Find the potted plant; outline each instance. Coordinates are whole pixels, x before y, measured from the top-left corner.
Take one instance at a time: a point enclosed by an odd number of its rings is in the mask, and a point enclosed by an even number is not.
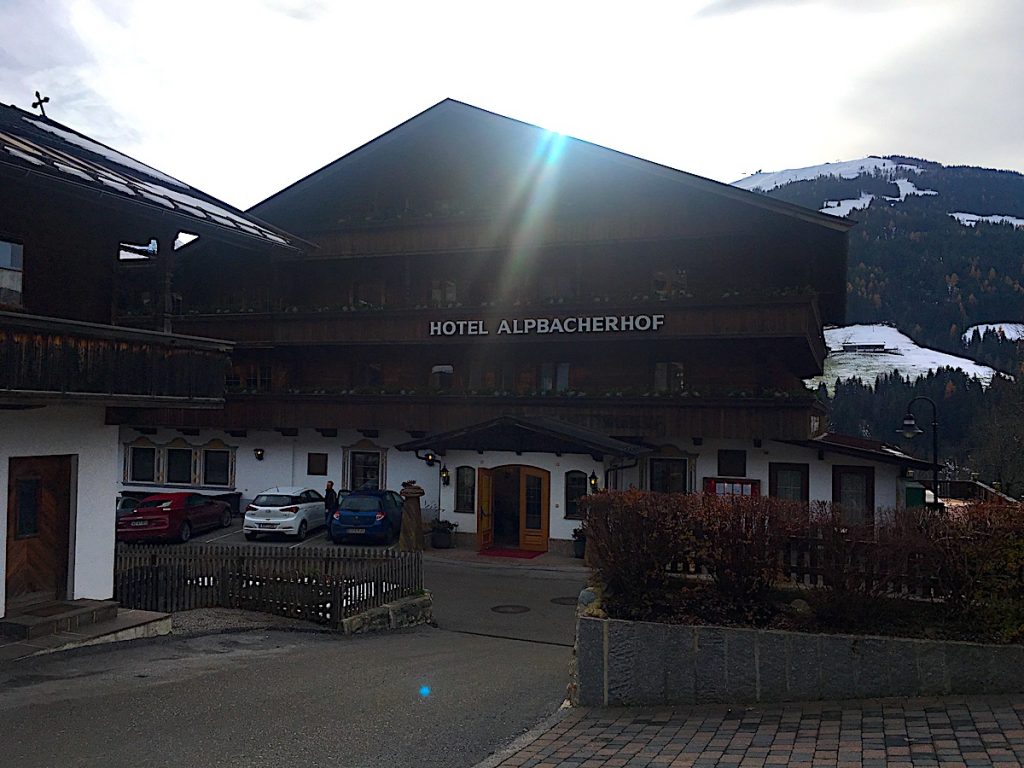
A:
[[[432,534],[431,540],[433,548],[452,548],[453,544],[453,536],[454,530],[458,527],[458,523],[453,522],[446,520],[437,519],[432,522],[431,530]]]
[[[586,535],[582,526],[574,529],[572,533],[573,543],[573,554],[575,558],[585,558],[586,540]]]

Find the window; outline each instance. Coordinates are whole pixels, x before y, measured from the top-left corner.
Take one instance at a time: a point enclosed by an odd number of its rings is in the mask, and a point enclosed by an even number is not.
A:
[[[543,484],[542,478],[534,475],[526,475],[525,480],[525,501],[524,528],[531,530],[538,530],[542,528],[543,508],[542,494]]]
[[[582,519],[582,514],[578,507],[578,500],[588,495],[588,476],[583,471],[571,470],[565,474],[565,519]]]
[[[23,248],[22,244],[4,240],[0,240],[0,305],[23,306]]]
[[[760,480],[738,480],[730,478],[704,478],[704,492],[722,496],[760,496]]]
[[[250,365],[248,371],[246,382],[246,389],[258,392],[270,392],[272,385],[272,369],[270,365],[263,364],[259,365]]]
[[[193,452],[191,448],[168,448],[166,452],[166,483],[171,484],[192,484],[192,474]]]
[[[685,493],[688,489],[687,477],[688,473],[688,461],[684,458],[653,458],[649,460],[650,490],[665,493]]]
[[[217,485],[226,486],[230,484],[230,450],[212,450],[208,449],[203,451],[203,485]]]
[[[156,482],[156,447],[130,447],[129,452],[129,479],[133,482]]]
[[[307,474],[311,476],[326,476],[328,473],[328,453],[307,453]]]
[[[446,306],[457,302],[456,283],[450,280],[432,279],[431,284],[431,304],[434,306]]]
[[[746,477],[746,450],[718,450],[718,475],[723,476]]]
[[[456,489],[455,512],[473,513],[475,510],[475,481],[476,473],[474,468],[470,466],[461,466],[456,469]]]
[[[663,393],[674,393],[683,391],[685,384],[683,363],[677,362],[659,362],[655,364],[654,387],[655,391]]]
[[[374,452],[352,451],[350,455],[351,469],[351,490],[378,489],[380,480],[380,453]]]
[[[41,504],[42,480],[37,478],[19,478],[15,484],[15,538],[25,538],[39,535],[39,513]]]
[[[436,365],[432,367],[431,376],[431,387],[440,391],[449,391],[452,387],[454,376],[454,367],[451,365]]]
[[[769,496],[793,501],[804,502],[809,502],[809,464],[771,462],[769,466]]]
[[[652,276],[652,289],[655,295],[661,299],[686,293],[688,283],[686,270],[680,267],[671,266],[655,271]]]
[[[540,391],[545,392],[566,392],[569,388],[569,377],[570,363],[542,363],[541,368]]]
[[[872,524],[874,517],[874,468],[867,466],[845,466],[835,465],[833,469],[833,503],[839,505],[844,521],[850,524]]]

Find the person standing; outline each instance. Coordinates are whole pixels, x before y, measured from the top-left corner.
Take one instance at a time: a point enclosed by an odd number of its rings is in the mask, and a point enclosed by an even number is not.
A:
[[[328,536],[331,517],[338,510],[339,506],[338,496],[334,488],[333,481],[328,480],[324,494],[325,508],[325,525],[328,529]]]

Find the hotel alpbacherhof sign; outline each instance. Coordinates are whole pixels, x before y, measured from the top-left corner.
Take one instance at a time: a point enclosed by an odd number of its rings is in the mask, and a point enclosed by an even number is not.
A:
[[[467,320],[430,321],[429,336],[489,336],[492,330],[498,335],[507,335],[642,332],[657,331],[665,322],[665,314],[641,314],[637,315],[612,315],[520,318],[491,321],[481,319]]]

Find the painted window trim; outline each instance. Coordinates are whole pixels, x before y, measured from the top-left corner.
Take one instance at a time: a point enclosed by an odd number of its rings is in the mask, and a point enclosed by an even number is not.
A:
[[[475,514],[476,488],[476,468],[469,465],[461,465],[455,468],[455,489],[454,512],[468,514]],[[469,480],[468,484],[470,489],[470,504],[469,508],[459,507],[460,495],[461,476],[468,474]],[[461,470],[469,470],[465,473]]]
[[[757,497],[761,496],[761,480],[743,477],[717,476],[715,477],[704,477],[702,486],[705,493],[728,496]],[[733,493],[725,494],[717,494],[717,486],[720,484],[750,485],[751,489],[751,494],[737,494]]]
[[[228,445],[219,440],[212,440],[202,445],[195,445],[184,442],[180,437],[164,444],[157,444],[145,439],[140,439],[124,444],[124,456],[122,482],[125,486],[161,487],[168,486],[183,489],[210,489],[231,490],[235,488],[236,474],[237,446]],[[207,482],[205,466],[205,454],[214,451],[228,452],[228,484],[211,483]],[[168,450],[191,450],[191,461],[190,478],[188,482],[172,481],[168,479]],[[137,448],[155,450],[153,480],[136,480],[133,476],[133,451]]]
[[[809,492],[809,487],[810,465],[807,463],[793,462],[769,462],[769,490],[768,495],[772,497],[777,497],[778,487],[778,470],[793,470],[801,472],[801,491],[802,497],[799,501],[802,503],[809,503],[810,499]]]
[[[581,475],[583,482],[583,493],[572,500],[578,507],[579,499],[584,498],[589,494],[589,478],[585,471],[577,469],[565,471],[563,480],[564,496],[563,518],[567,520],[584,520],[583,515],[578,512],[574,514],[570,514],[569,479],[569,475]]]

